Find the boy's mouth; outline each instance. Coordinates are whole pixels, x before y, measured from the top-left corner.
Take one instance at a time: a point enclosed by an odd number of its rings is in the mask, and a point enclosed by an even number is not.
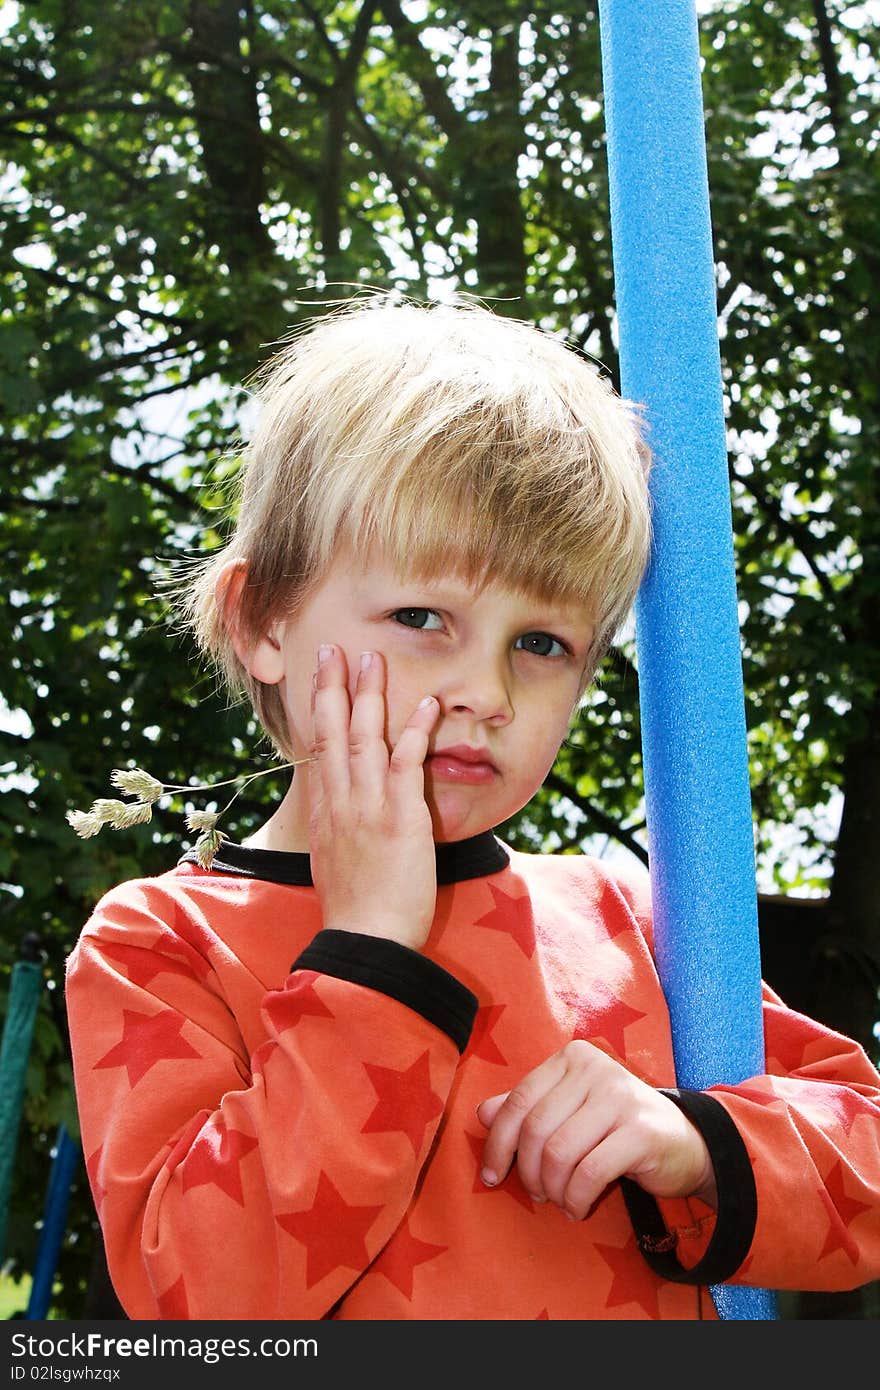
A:
[[[425,759],[425,769],[435,778],[446,781],[477,785],[492,781],[498,774],[498,769],[488,756],[487,750],[466,745],[456,745],[447,748],[437,749]]]

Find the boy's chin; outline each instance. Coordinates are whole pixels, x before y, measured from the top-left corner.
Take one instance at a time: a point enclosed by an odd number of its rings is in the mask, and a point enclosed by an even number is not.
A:
[[[452,799],[441,795],[439,802],[431,797],[427,798],[431,814],[434,840],[436,844],[451,843],[474,837],[488,830],[493,830],[498,821],[480,813],[472,806],[450,805]]]

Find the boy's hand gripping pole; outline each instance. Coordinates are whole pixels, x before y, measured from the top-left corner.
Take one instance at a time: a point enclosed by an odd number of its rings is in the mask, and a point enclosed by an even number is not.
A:
[[[623,396],[643,404],[655,461],[652,482],[654,537],[652,559],[635,608],[649,848],[658,968],[669,1005],[679,1086],[696,1089],[739,1081],[764,1070],[755,863],[702,99],[695,0],[670,0],[645,6],[644,0],[599,0],[610,192],[612,240]],[[725,1284],[712,1290],[723,1319],[775,1318],[771,1294]]]

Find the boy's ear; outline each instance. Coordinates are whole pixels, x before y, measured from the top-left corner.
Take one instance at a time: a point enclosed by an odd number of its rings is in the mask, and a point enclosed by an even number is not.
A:
[[[243,632],[240,621],[240,609],[242,594],[247,578],[247,563],[243,560],[230,560],[222,567],[215,584],[214,595],[221,619],[238,658],[253,679],[268,685],[280,683],[285,674],[281,639],[281,623],[272,623],[266,633],[255,639]]]

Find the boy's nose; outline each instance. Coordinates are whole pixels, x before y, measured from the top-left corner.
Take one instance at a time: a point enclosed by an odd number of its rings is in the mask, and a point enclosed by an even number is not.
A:
[[[482,722],[491,722],[502,725],[510,722],[513,717],[513,705],[506,673],[490,662],[485,661],[472,668],[452,673],[439,692],[441,707],[445,711],[471,715]]]

